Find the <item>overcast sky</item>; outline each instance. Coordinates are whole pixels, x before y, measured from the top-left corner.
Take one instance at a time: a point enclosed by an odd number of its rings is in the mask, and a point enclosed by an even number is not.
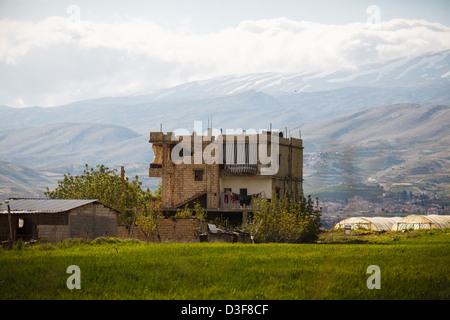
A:
[[[393,0],[301,1],[297,0],[255,1],[251,0],[143,1],[66,1],[46,0],[8,1],[0,0],[0,104],[15,107],[39,106],[50,107],[85,99],[109,96],[120,96],[160,89],[190,81],[206,79],[222,75],[265,72],[317,72],[345,68],[355,68],[359,65],[428,52],[450,49],[450,0]]]

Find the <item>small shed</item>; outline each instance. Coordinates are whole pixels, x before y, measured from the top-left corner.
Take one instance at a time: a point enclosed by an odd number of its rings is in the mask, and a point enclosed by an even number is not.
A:
[[[443,228],[450,228],[450,216],[446,215],[409,215],[398,220],[393,226],[392,230],[396,231],[407,230],[427,229],[436,228],[440,229]]]
[[[343,228],[347,225],[351,227],[351,229],[364,229],[371,230],[376,231],[374,230],[390,231],[395,222],[401,217],[352,217],[343,220],[339,222],[335,225],[335,229]]]
[[[13,240],[22,239],[26,241],[45,238],[51,241],[60,241],[69,238],[84,238],[93,239],[99,237],[117,237],[117,211],[109,207],[104,205],[95,199],[10,199],[7,204],[4,200],[0,206],[0,240],[4,241],[12,237]]]

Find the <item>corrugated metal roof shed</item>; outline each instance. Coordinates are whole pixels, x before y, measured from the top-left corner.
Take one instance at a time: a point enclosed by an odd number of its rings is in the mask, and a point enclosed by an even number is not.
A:
[[[87,204],[92,203],[97,201],[97,199],[31,199],[13,199],[9,201],[11,213],[51,213],[65,212],[70,210]],[[0,214],[4,214],[7,213],[7,206],[4,201],[0,206]]]

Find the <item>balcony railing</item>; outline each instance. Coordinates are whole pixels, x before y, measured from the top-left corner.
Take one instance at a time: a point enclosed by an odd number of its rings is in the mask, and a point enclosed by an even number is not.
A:
[[[227,172],[238,175],[254,175],[257,173],[258,169],[258,165],[256,164],[226,164],[225,163],[224,168]]]

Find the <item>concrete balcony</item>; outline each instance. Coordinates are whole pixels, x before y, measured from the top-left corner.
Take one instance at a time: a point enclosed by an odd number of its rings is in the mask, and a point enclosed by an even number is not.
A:
[[[220,196],[220,200],[219,202],[221,211],[222,210],[241,210],[246,209],[251,210],[252,208],[252,197],[250,196],[245,196],[230,194],[221,193]]]

